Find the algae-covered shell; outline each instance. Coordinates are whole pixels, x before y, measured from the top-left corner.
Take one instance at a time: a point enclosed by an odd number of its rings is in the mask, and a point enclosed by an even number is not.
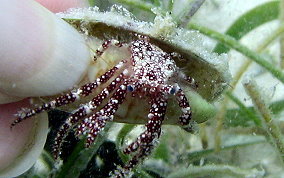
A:
[[[74,27],[86,37],[89,45],[92,50],[96,50],[96,47],[100,45],[102,41],[109,39],[118,39],[119,41],[128,43],[132,41],[136,38],[133,34],[137,33],[149,36],[151,43],[157,46],[166,52],[175,52],[181,55],[183,59],[177,58],[175,60],[176,64],[189,76],[193,77],[198,82],[198,88],[195,90],[191,89],[189,85],[182,84],[183,90],[185,90],[193,108],[193,119],[199,122],[203,122],[214,115],[214,107],[209,103],[216,99],[228,85],[230,78],[228,71],[227,54],[219,55],[210,52],[203,48],[203,40],[199,32],[175,27],[177,26],[169,15],[163,16],[157,15],[153,23],[140,21],[134,18],[133,15],[123,8],[118,6],[113,6],[109,12],[100,12],[98,8],[72,9],[67,12],[58,14],[57,15],[62,18]],[[129,103],[126,109],[130,111],[121,115],[121,110],[117,113],[123,118],[131,116],[135,118],[140,117],[140,113],[137,109],[133,109],[142,102],[135,104],[131,103],[131,111]],[[103,57],[103,63],[113,63],[111,67],[119,60],[128,55],[121,53],[118,55],[113,53]],[[103,72],[90,72],[88,77],[92,80]],[[138,119],[133,123],[145,123],[145,120]],[[178,118],[177,114],[167,114],[169,116]],[[129,122],[129,119],[122,119],[122,122]],[[177,121],[166,121],[166,123],[174,123]],[[96,67],[103,65],[96,63]],[[171,110],[176,110],[175,107]]]

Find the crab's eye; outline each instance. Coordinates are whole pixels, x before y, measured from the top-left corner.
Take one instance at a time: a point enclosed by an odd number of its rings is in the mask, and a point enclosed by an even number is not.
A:
[[[176,93],[176,89],[175,88],[171,88],[170,93],[171,95],[172,93],[172,95]]]
[[[128,91],[133,92],[134,91],[134,87],[130,85],[128,85],[127,88]]]

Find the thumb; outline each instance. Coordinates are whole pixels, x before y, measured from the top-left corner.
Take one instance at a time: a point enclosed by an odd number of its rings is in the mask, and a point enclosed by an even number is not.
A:
[[[89,63],[89,51],[82,36],[70,26],[50,12],[35,2],[31,0],[20,1],[16,0],[0,0],[1,5],[0,8],[0,73],[0,103],[7,103],[21,99],[30,96],[37,96],[50,95],[61,92],[73,86],[84,74]],[[0,126],[1,130],[0,145],[0,177],[10,177],[19,175],[31,167],[34,163],[41,152],[44,144],[47,133],[47,120],[42,117],[36,125],[34,119],[30,119],[20,124],[17,129],[9,130],[13,115],[20,108],[29,106],[29,100],[20,101],[22,102],[0,105]]]
[[[0,8],[0,52],[1,56],[0,65],[0,103],[5,103],[31,96],[38,96],[53,95],[68,89],[81,79],[90,61],[88,48],[85,44],[84,38],[73,28],[37,3],[31,0],[20,1],[16,0],[11,0],[8,2],[4,0],[0,0],[1,5]]]

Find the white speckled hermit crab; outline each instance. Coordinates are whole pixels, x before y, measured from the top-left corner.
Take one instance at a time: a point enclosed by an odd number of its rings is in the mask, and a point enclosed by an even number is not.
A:
[[[181,77],[188,81],[193,85],[194,79],[185,76],[176,65],[171,55],[163,51],[155,45],[152,45],[147,37],[140,35],[136,35],[140,38],[128,44],[123,44],[116,40],[108,40],[103,43],[101,47],[97,49],[95,59],[101,55],[110,45],[114,45],[118,47],[127,46],[130,51],[131,55],[129,59],[122,60],[118,64],[91,83],[84,85],[78,89],[67,94],[59,97],[54,100],[39,107],[20,113],[12,125],[43,111],[62,106],[73,102],[80,99],[81,96],[87,96],[99,86],[107,82],[115,76],[108,86],[89,102],[83,105],[70,116],[60,129],[55,140],[54,153],[56,158],[60,152],[60,148],[63,139],[69,129],[78,123],[77,130],[78,136],[82,134],[87,135],[87,141],[86,146],[89,147],[94,141],[99,132],[103,129],[107,121],[112,121],[117,110],[124,101],[128,93],[135,97],[147,100],[151,106],[148,116],[149,120],[146,126],[146,131],[139,136],[136,141],[129,145],[123,152],[128,154],[137,151],[137,154],[129,162],[124,169],[128,171],[151,152],[155,139],[159,137],[167,106],[168,95],[176,95],[177,100],[182,112],[180,119],[181,125],[188,125],[191,118],[191,110],[187,99],[179,85],[174,81],[176,77]],[[107,103],[101,109],[96,110],[106,98],[109,98]]]
[[[105,126],[108,121],[114,121],[116,113],[123,103],[131,97],[137,100],[143,100],[147,102],[149,106],[148,111],[146,129],[136,140],[124,149],[124,153],[128,154],[136,152],[130,161],[121,170],[116,173],[117,178],[127,173],[142,160],[151,153],[155,141],[160,135],[162,126],[167,110],[168,98],[174,95],[182,112],[179,118],[179,123],[183,126],[188,126],[191,119],[191,109],[187,97],[181,88],[180,81],[194,87],[195,85],[194,79],[185,75],[176,64],[174,58],[180,55],[174,53],[166,52],[152,42],[148,36],[138,34],[142,29],[131,29],[135,35],[131,36],[135,39],[128,42],[121,42],[115,39],[106,40],[96,50],[94,56],[94,60],[101,60],[100,58],[110,47],[125,48],[130,55],[126,58],[121,58],[114,67],[108,70],[93,81],[84,85],[41,106],[33,109],[29,109],[19,113],[17,118],[12,125],[14,125],[43,111],[69,104],[81,99],[81,98],[89,95],[96,91],[97,94],[88,102],[82,105],[70,115],[66,121],[61,127],[55,140],[54,151],[55,158],[59,156],[62,142],[68,131],[74,127],[76,131],[77,135],[87,135],[86,147],[88,147],[94,142],[97,135]],[[100,15],[97,15],[95,21],[89,23],[86,28],[79,25],[82,31],[90,27],[91,25],[98,24],[105,27],[106,23],[110,30],[113,22],[99,21]],[[120,24],[120,28],[115,27],[117,31],[121,30],[122,28],[127,29],[124,33],[130,36],[129,27],[138,27],[137,22],[132,20],[124,23],[127,27]],[[88,31],[88,35],[99,36],[96,33],[100,30]],[[201,89],[207,87],[206,82],[198,81],[199,85],[202,84]],[[215,81],[220,80],[226,83],[224,78],[214,78]],[[72,19],[75,27],[79,21]],[[118,32],[112,36],[119,35],[124,36]],[[221,92],[216,90],[214,95]],[[92,13],[99,13],[95,9]],[[105,29],[103,33],[109,33]],[[93,29],[101,29],[99,28],[91,27]],[[211,85],[215,85],[217,82]]]

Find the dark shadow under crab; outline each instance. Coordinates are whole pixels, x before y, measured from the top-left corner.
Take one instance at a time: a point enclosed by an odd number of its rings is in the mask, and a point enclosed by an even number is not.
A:
[[[89,147],[94,141],[100,131],[103,130],[107,122],[113,121],[115,113],[126,99],[127,94],[139,99],[148,101],[150,107],[148,117],[148,121],[146,124],[146,130],[132,143],[123,150],[125,154],[135,153],[129,162],[122,168],[115,172],[115,177],[121,177],[130,172],[133,167],[134,167],[152,152],[156,141],[159,137],[161,133],[161,127],[165,117],[169,96],[174,95],[178,104],[182,111],[179,121],[182,126],[189,126],[191,118],[191,109],[188,101],[184,93],[177,82],[177,78],[187,81],[193,86],[195,85],[194,79],[186,76],[182,73],[176,65],[173,59],[174,53],[169,54],[149,42],[148,36],[136,35],[138,39],[133,41],[129,44],[120,42],[116,40],[107,40],[97,49],[94,58],[96,60],[101,55],[111,46],[122,47],[127,47],[131,55],[129,59],[123,59],[115,66],[96,79],[94,82],[86,84],[77,89],[59,97],[39,107],[18,113],[18,117],[12,124],[12,126],[43,111],[69,104],[74,102],[82,97],[88,96],[102,84],[109,83],[100,93],[87,103],[81,106],[71,114],[59,130],[56,137],[53,152],[56,159],[61,153],[62,142],[69,130],[76,126],[75,131],[77,136],[86,135],[86,147]],[[100,106],[106,99],[107,101],[104,106]]]

